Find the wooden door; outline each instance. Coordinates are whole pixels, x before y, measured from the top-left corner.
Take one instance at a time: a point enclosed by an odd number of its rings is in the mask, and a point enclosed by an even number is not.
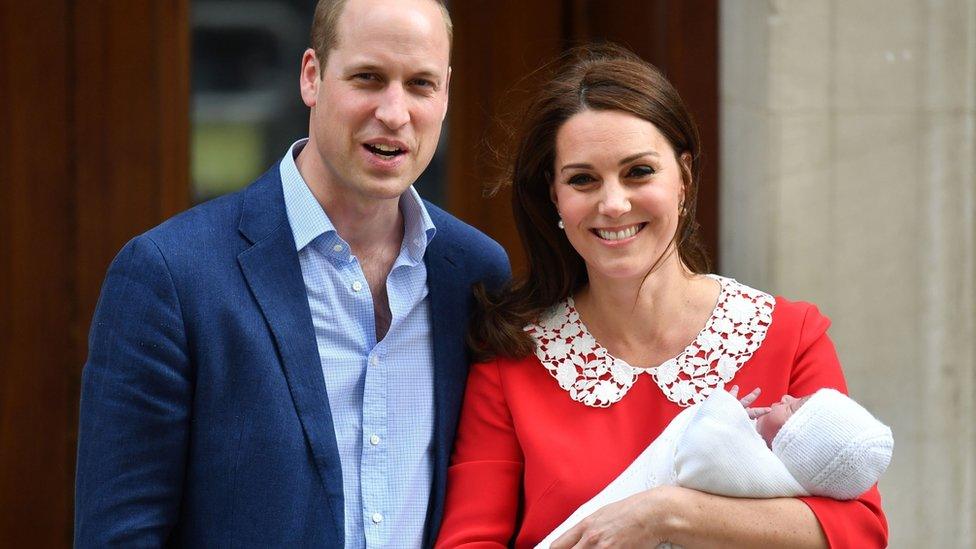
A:
[[[128,239],[186,207],[189,201],[188,164],[188,0],[151,0],[136,2],[51,0],[42,2],[4,1],[0,3],[0,510],[0,544],[9,547],[70,547],[72,538],[74,470],[80,373],[87,353],[88,328],[104,273],[113,256]]]

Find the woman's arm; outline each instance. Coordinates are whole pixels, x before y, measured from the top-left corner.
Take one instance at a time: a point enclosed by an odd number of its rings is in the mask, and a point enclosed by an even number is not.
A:
[[[473,365],[469,374],[454,452],[448,474],[444,518],[435,547],[507,547],[514,534],[519,504],[524,458],[515,433],[510,411],[506,402],[497,363],[494,361]]]
[[[807,505],[795,498],[747,499],[718,496],[680,487],[666,486],[647,491],[602,509],[586,519],[554,543],[552,549],[599,547],[647,547],[651,544],[666,542],[687,547],[747,548],[752,547],[777,548],[827,548],[827,540],[815,515]]]

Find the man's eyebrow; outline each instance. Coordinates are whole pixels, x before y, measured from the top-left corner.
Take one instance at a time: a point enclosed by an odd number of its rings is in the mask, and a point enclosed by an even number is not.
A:
[[[620,160],[618,165],[624,165],[628,163],[644,156],[651,156],[658,157],[660,156],[656,151],[650,150],[631,155]],[[568,169],[593,169],[592,165],[585,163],[576,163],[572,164],[568,164],[559,169],[562,171]]]
[[[417,72],[412,75],[412,78],[422,78],[439,82],[443,76],[434,70],[425,69]]]
[[[350,65],[345,68],[344,72],[348,73],[371,72],[382,72],[382,69],[379,65],[367,62],[358,63]]]
[[[386,69],[380,65],[368,62],[349,65],[345,70],[345,74],[355,74],[363,72],[370,72],[385,73]],[[423,78],[440,82],[442,76],[435,70],[425,68],[411,74],[410,78]]]

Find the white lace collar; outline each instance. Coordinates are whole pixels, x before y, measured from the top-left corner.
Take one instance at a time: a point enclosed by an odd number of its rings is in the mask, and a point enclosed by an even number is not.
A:
[[[536,324],[530,324],[525,329],[537,343],[535,353],[542,364],[574,400],[593,407],[607,407],[623,398],[642,373],[649,374],[669,399],[683,407],[701,402],[717,387],[723,387],[751,357],[763,341],[771,322],[775,299],[768,294],[741,284],[733,279],[709,275],[721,284],[720,294],[712,314],[694,341],[677,356],[655,367],[637,368],[613,356],[594,339],[580,319],[571,296],[555,306]]]

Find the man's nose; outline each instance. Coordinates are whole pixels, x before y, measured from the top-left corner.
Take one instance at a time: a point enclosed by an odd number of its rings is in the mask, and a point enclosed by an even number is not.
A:
[[[630,211],[631,208],[628,191],[617,180],[605,180],[602,191],[603,193],[598,209],[600,214],[610,217],[618,217]]]
[[[380,103],[377,107],[375,116],[380,121],[388,128],[395,131],[408,123],[410,119],[410,115],[404,90],[401,84],[394,82],[387,87],[380,99]]]

